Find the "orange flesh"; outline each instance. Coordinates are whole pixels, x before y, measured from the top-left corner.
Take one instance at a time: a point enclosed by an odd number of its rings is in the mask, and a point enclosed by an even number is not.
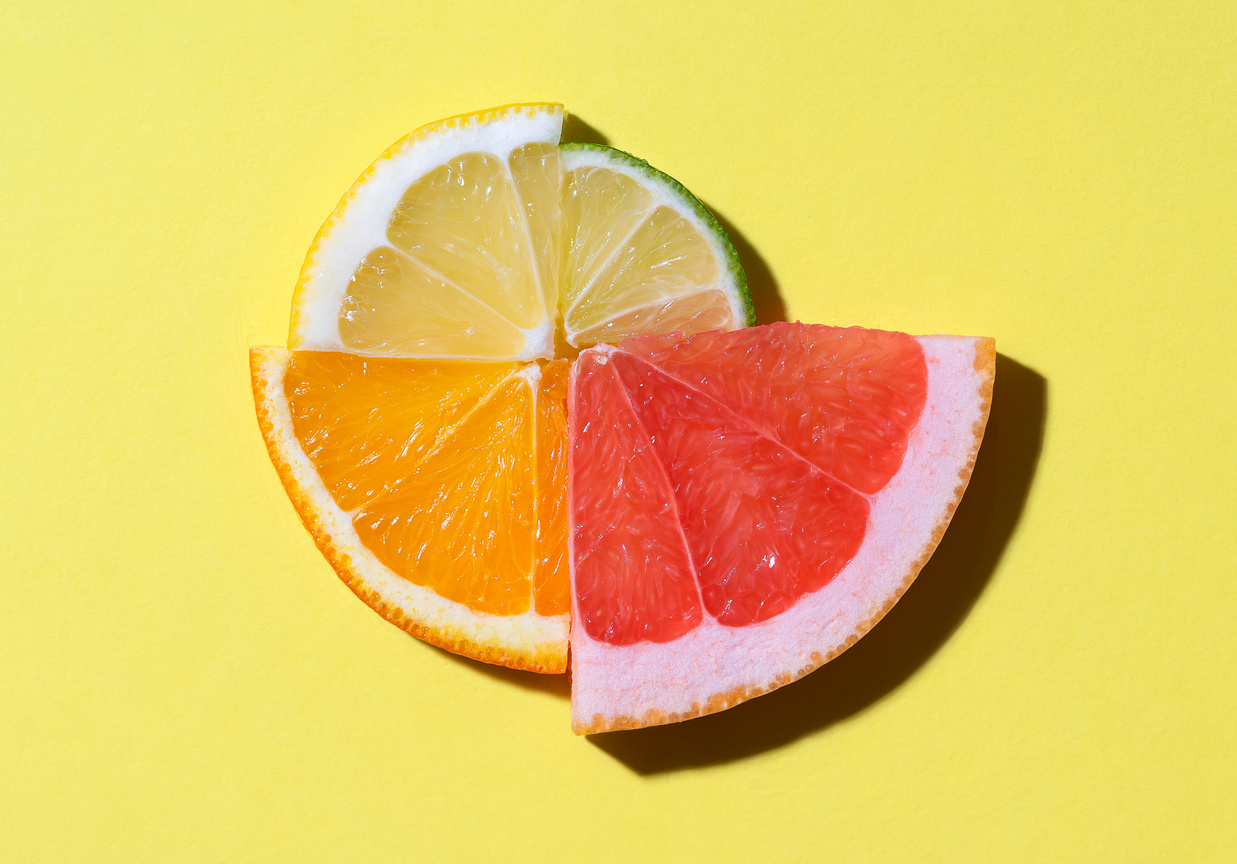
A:
[[[570,590],[568,574],[567,440],[566,393],[569,363],[560,360],[545,364],[538,392],[536,445],[538,494],[537,521],[537,567],[533,587],[536,612],[541,615],[565,614],[570,609]]]
[[[585,632],[593,639],[618,645],[675,639],[699,624],[701,609],[724,626],[743,626],[772,618],[830,581],[858,551],[867,528],[868,496],[884,487],[899,469],[926,398],[926,367],[919,344],[905,334],[784,324],[688,338],[644,337],[629,340],[611,355],[585,354],[579,361],[572,394],[572,498],[577,606]]]
[[[562,614],[567,608],[565,497],[565,452],[561,369],[549,368],[539,384],[522,364],[380,359],[345,353],[295,351],[284,382],[295,433],[336,503],[349,514],[363,544],[396,574],[482,613],[513,616],[535,608],[539,614]]]

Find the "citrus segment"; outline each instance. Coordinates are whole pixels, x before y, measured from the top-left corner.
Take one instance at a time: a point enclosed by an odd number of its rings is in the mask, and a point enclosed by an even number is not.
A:
[[[558,150],[552,143],[535,142],[513,150],[509,158],[508,163],[522,205],[541,290],[541,308],[552,318],[558,313],[558,283],[563,227],[559,190],[562,173]]]
[[[629,401],[619,378],[605,353],[587,352],[578,359],[573,374],[570,417],[572,446],[571,457],[572,576],[575,599],[575,626],[607,644],[624,645],[646,641],[665,642],[677,639],[701,621],[700,601],[670,482]]]
[[[515,105],[429,124],[396,143],[361,175],[322,227],[308,253],[293,300],[289,348],[353,351],[393,356],[529,359],[552,356],[561,229],[558,194],[561,173],[557,148],[563,110],[557,105]]]
[[[734,328],[735,322],[731,310],[722,291],[709,289],[630,310],[575,333],[576,344],[583,345],[615,342],[633,333],[656,332],[693,333]]]
[[[615,352],[611,360],[667,474],[675,498],[677,514],[692,557],[705,611],[723,625],[743,626],[770,618],[793,606],[806,593],[822,588],[854,556],[864,536],[869,507],[865,498],[830,477],[717,402],[630,355]]]
[[[641,333],[693,333],[705,329],[731,329],[753,323],[745,279],[732,244],[709,211],[680,184],[636,158],[612,148],[588,144],[564,144],[561,149],[564,174],[562,185],[565,262],[560,278],[561,305],[567,341],[579,346]],[[678,308],[678,301],[689,299],[690,313]]]
[[[503,358],[517,356],[526,348],[526,333],[476,298],[413,258],[387,245],[369,252],[358,266],[340,303],[338,329],[341,348],[351,351],[396,356],[447,358]]]
[[[511,615],[527,611],[531,604],[536,524],[536,470],[533,437],[533,392],[524,376],[506,380],[457,427],[448,444],[418,463],[402,478],[397,495],[375,501],[352,515],[360,539],[396,574],[480,613]]]
[[[543,367],[537,393],[537,427],[536,449],[538,500],[536,531],[537,564],[534,575],[534,605],[538,615],[564,615],[570,610],[568,566],[568,511],[567,500],[568,478],[567,419],[565,405],[569,364],[564,361],[552,361]]]
[[[369,358],[343,352],[291,352],[284,385],[295,435],[335,500],[345,511],[353,511],[406,492],[405,484],[420,463],[445,447],[465,419],[520,367],[514,363],[475,364]]]
[[[704,333],[676,343],[669,339],[644,339],[584,352],[574,370],[570,404],[573,466],[605,445],[588,439],[610,435],[597,405],[581,398],[600,364],[619,382],[658,460],[652,476],[664,473],[674,496],[675,512],[654,501],[658,537],[679,529],[687,539],[690,560],[664,582],[691,577],[701,590],[703,615],[674,640],[615,640],[582,624],[582,609],[604,607],[623,575],[600,574],[583,581],[580,551],[573,552],[572,727],[582,733],[670,722],[717,711],[796,679],[842,651],[876,623],[906,589],[936,546],[965,488],[982,437],[991,397],[995,354],[991,340],[950,337],[919,337],[788,324],[724,334]],[[612,530],[617,498],[639,501],[601,471],[577,472],[572,479],[573,539],[588,531],[599,538],[588,550],[597,561],[624,561],[629,539]],[[875,440],[878,458],[864,471],[844,441]],[[654,614],[660,600],[654,591],[622,602],[645,602]],[[626,525],[641,519],[639,509],[619,512]],[[869,490],[860,492],[838,474]]]
[[[475,296],[503,318],[523,330],[540,324],[547,313],[527,217],[509,166],[491,154],[467,153],[447,162],[410,185],[391,216],[387,232],[387,241],[454,285]]]
[[[765,327],[702,335],[687,341],[653,335],[631,339],[623,347],[681,381],[729,407],[755,427],[789,447],[829,475],[864,493],[874,493],[884,486],[900,467],[910,434],[924,407],[927,371],[922,350],[915,339],[903,333],[862,329],[779,323]]]
[[[368,357],[340,352],[289,352],[278,349],[252,349],[251,366],[260,427],[279,475],[304,523],[344,582],[383,617],[431,643],[487,661],[542,672],[564,672],[567,652],[566,576],[560,551],[567,543],[563,518],[537,519],[537,513],[565,513],[565,489],[538,480],[565,472],[561,389],[541,387],[544,377],[537,365],[468,363]],[[557,413],[561,420],[547,427],[540,419]]]

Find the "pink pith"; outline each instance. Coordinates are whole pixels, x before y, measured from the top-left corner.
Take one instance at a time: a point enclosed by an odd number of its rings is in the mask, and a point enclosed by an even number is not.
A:
[[[899,471],[882,490],[868,497],[872,507],[868,530],[859,552],[831,582],[773,619],[743,627],[726,627],[706,615],[701,624],[674,642],[613,646],[592,640],[575,625],[571,631],[572,723],[577,734],[671,722],[717,711],[801,677],[844,650],[875,624],[908,587],[936,546],[967,484],[990,406],[995,355],[992,340],[963,337],[918,337],[927,363],[927,400]],[[573,607],[573,622],[581,619]]]

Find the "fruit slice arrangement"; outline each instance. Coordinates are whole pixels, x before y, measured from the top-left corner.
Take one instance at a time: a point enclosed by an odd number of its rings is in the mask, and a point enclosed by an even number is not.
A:
[[[571,635],[573,727],[582,733],[673,721],[721,709],[802,675],[852,643],[890,607],[932,552],[966,484],[986,420],[994,358],[991,341],[797,325],[757,327],[734,248],[712,215],[678,183],[629,155],[598,145],[560,144],[561,105],[516,105],[430,124],[396,143],[362,174],[314,238],[294,295],[288,349],[252,348],[251,371],[260,427],[281,480],[318,545],[346,584],[383,617],[431,643],[477,659],[540,672],[565,672]]]

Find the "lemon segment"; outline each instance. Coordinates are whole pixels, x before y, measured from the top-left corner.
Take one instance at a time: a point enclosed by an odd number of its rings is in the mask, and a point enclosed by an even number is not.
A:
[[[561,105],[513,105],[428,125],[397,142],[356,181],[319,232],[307,256],[294,297],[289,343],[292,349],[339,350],[382,356],[526,361],[553,356],[561,219],[557,195],[561,175],[557,147],[562,121]]]

